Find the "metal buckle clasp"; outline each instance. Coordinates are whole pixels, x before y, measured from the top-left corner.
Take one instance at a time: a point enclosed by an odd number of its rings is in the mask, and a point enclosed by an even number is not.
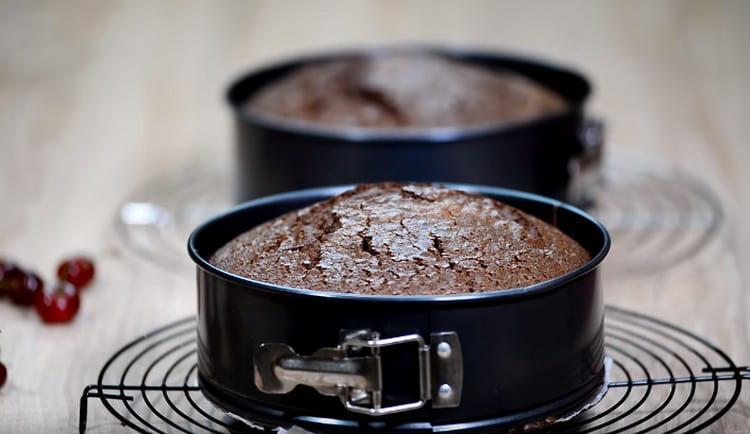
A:
[[[362,330],[346,336],[340,346],[345,352],[365,348],[369,349],[377,364],[378,376],[381,380],[380,387],[374,390],[343,388],[340,397],[346,409],[353,412],[377,416],[419,409],[431,398],[430,379],[429,346],[425,345],[424,341],[420,335],[414,334],[384,339],[380,339],[379,333]],[[382,406],[382,363],[380,350],[386,347],[409,343],[415,343],[419,346],[417,350],[419,371],[420,399],[414,402],[385,407]],[[370,404],[371,406],[360,405],[359,403]]]
[[[431,334],[431,345],[427,345],[419,333],[381,339],[379,332],[360,330],[351,333],[343,333],[340,343],[336,348],[323,348],[308,356],[299,356],[287,344],[265,343],[260,345],[254,359],[255,384],[258,389],[266,393],[288,393],[300,384],[315,388],[319,393],[329,396],[338,396],[347,410],[372,416],[380,416],[419,409],[432,399],[432,408],[453,407],[459,406],[463,377],[461,352],[457,335],[451,331]],[[416,343],[419,371],[419,400],[412,402],[383,407],[383,390],[381,348]]]
[[[580,149],[577,154],[570,160],[568,169],[570,176],[570,181],[567,193],[567,200],[575,205],[587,207],[593,204],[597,190],[602,182],[602,168],[604,152],[604,123],[597,119],[587,118],[583,120],[579,136]]]

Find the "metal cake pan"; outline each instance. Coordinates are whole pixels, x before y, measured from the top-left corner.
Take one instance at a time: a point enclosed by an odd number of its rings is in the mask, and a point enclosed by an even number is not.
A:
[[[220,407],[240,417],[272,426],[297,425],[316,432],[350,432],[356,429],[372,429],[390,432],[487,432],[552,415],[564,414],[587,403],[601,388],[603,373],[603,304],[597,269],[609,250],[610,240],[606,228],[580,209],[540,196],[505,189],[452,184],[454,188],[475,192],[505,202],[558,227],[588,250],[593,258],[582,267],[560,277],[528,287],[463,295],[433,296],[376,296],[326,292],[283,287],[232,275],[208,263],[215,250],[246,230],[284,213],[330,198],[349,187],[322,188],[288,193],[251,201],[204,223],[191,234],[188,250],[197,267],[198,309],[198,357],[199,379],[203,393]]]
[[[354,49],[292,58],[242,75],[227,89],[226,98],[234,116],[235,130],[235,196],[238,202],[281,192],[332,185],[381,181],[448,182],[498,186],[522,190],[577,203],[585,203],[588,183],[595,178],[602,152],[602,124],[586,118],[586,103],[591,92],[591,85],[584,75],[571,69],[522,56],[490,51],[427,46],[355,48]],[[389,51],[426,52],[490,69],[516,72],[558,93],[567,101],[567,110],[525,122],[482,127],[377,130],[360,128],[323,128],[308,122],[299,122],[262,115],[246,109],[247,101],[255,92],[299,67],[329,60],[373,55]]]

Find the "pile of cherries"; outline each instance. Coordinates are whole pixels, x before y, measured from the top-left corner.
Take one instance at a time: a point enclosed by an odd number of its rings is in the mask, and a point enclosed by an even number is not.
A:
[[[76,315],[80,307],[80,291],[91,283],[94,277],[95,271],[93,260],[83,256],[76,256],[67,259],[59,264],[57,271],[58,282],[51,286],[46,286],[41,278],[35,273],[24,269],[14,263],[0,259],[0,298],[8,297],[13,304],[23,307],[29,307],[33,306],[41,318],[46,323],[65,323],[71,321]],[[0,361],[0,389],[5,384],[7,377],[7,370],[4,364]]]
[[[26,270],[11,262],[0,259],[0,299],[4,296],[10,299],[13,304],[23,307],[34,307],[43,321],[47,323],[65,323],[71,321],[76,315],[80,307],[80,291],[90,284],[95,274],[95,268],[92,260],[83,256],[76,256],[67,259],[60,263],[57,272],[58,282],[51,286],[46,286],[43,281],[36,273]]]

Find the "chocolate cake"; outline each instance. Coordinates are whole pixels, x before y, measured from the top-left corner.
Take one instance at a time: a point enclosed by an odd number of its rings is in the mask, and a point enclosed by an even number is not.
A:
[[[211,257],[212,264],[233,274],[264,282],[291,287],[329,291],[387,295],[446,295],[524,287],[560,276],[583,265],[591,257],[583,247],[556,228],[513,207],[485,197],[429,184],[387,184],[362,185],[353,190],[303,209],[288,213],[254,228],[232,240]]]
[[[566,104],[561,96],[521,75],[510,71],[495,71],[477,65],[425,54],[392,54],[377,56],[335,60],[303,66],[263,88],[249,99],[248,108],[251,112],[334,127],[403,128],[458,127],[494,125],[525,121],[563,110]]]

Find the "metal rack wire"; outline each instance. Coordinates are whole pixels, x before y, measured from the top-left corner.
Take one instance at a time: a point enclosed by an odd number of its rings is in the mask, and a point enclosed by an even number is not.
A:
[[[723,212],[719,200],[711,190],[692,175],[667,165],[630,157],[620,157],[608,163],[604,170],[604,180],[595,193],[596,207],[590,211],[606,225],[613,238],[612,254],[607,263],[619,277],[637,275],[642,276],[669,268],[689,259],[701,251],[719,230],[723,219]]]
[[[605,339],[606,352],[613,360],[612,378],[604,399],[569,422],[545,428],[557,432],[697,432],[714,423],[734,407],[741,393],[743,381],[750,379],[750,368],[735,364],[729,356],[706,340],[679,327],[651,317],[614,307],[608,307],[606,312]],[[142,336],[117,351],[102,367],[96,383],[86,387],[81,395],[79,429],[85,433],[90,401],[100,402],[108,412],[124,425],[138,432],[203,432],[216,433],[246,431],[267,432],[274,429],[255,425],[224,413],[204,398],[196,381],[196,357],[195,322],[193,318],[185,318]]]

